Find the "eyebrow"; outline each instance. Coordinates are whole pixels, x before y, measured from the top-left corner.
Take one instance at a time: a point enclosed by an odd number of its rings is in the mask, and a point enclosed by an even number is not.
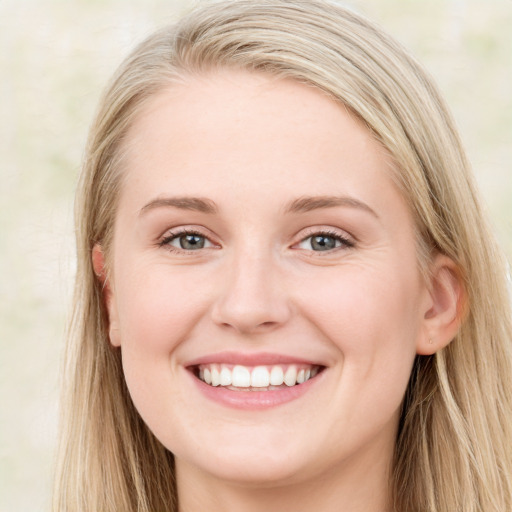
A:
[[[335,207],[349,207],[363,210],[369,213],[378,219],[379,215],[369,206],[365,203],[355,198],[346,196],[310,196],[299,198],[289,203],[285,210],[285,213],[303,213],[318,209],[323,209]]]
[[[208,199],[195,197],[167,197],[163,198],[158,198],[151,201],[140,210],[141,215],[150,210],[161,207],[171,207],[186,210],[196,211],[209,214],[217,213],[218,209],[214,202]]]
[[[365,203],[355,198],[346,196],[305,196],[294,200],[285,207],[285,213],[304,213],[318,209],[324,209],[336,207],[348,207],[360,209],[369,213],[375,217],[379,218],[378,214],[370,207]],[[218,212],[217,205],[211,200],[204,198],[182,196],[184,197],[173,197],[157,198],[151,201],[140,210],[141,215],[150,210],[162,207],[172,207],[185,210],[197,211],[203,213],[210,214],[214,214]]]

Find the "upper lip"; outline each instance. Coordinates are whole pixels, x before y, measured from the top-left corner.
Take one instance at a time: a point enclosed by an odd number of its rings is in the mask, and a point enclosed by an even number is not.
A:
[[[188,367],[211,364],[223,364],[250,366],[288,364],[296,364],[325,366],[318,362],[303,358],[282,354],[265,352],[245,353],[229,351],[210,354],[191,360],[184,365]]]

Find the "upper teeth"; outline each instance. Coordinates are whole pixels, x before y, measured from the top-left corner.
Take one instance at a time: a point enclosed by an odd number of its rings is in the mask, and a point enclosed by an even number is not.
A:
[[[292,386],[303,383],[316,375],[319,370],[318,366],[277,365],[273,366],[264,366],[248,367],[240,365],[233,366],[222,364],[210,364],[208,365],[200,365],[198,375],[201,380],[210,385],[215,386],[230,386],[242,388],[266,388],[270,386],[280,386],[284,384],[288,386]]]

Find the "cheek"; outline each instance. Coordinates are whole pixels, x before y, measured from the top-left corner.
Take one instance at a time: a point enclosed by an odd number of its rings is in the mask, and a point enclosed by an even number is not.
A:
[[[174,433],[170,427],[167,418],[174,417],[173,411],[188,407],[183,401],[181,368],[176,357],[177,349],[191,334],[208,308],[208,295],[200,285],[200,279],[194,281],[186,271],[172,270],[166,265],[141,267],[129,273],[125,272],[116,287],[123,370],[126,383],[135,406],[146,423],[156,432]]]
[[[388,429],[392,434],[396,426],[400,406],[406,390],[415,356],[415,344],[418,333],[418,311],[414,297],[417,292],[412,279],[397,279],[395,275],[367,271],[370,267],[343,272],[334,279],[332,275],[324,279],[319,277],[310,283],[310,300],[303,302],[301,308],[311,324],[319,330],[322,338],[336,347],[339,356],[333,368],[337,384],[330,395],[326,437],[330,439],[334,451],[348,442],[358,445],[370,440],[376,432]],[[343,438],[338,432],[344,432]],[[333,282],[340,283],[333,287]]]
[[[301,309],[310,322],[320,331],[322,336],[337,348],[340,355],[341,377],[351,386],[369,390],[369,396],[380,394],[380,390],[394,388],[399,395],[405,389],[415,355],[417,338],[420,326],[420,317],[418,303],[420,289],[415,271],[388,268],[387,273],[369,265],[340,268],[338,275],[334,276],[330,273],[324,276],[318,275],[309,284],[307,294],[301,294]]]
[[[119,304],[118,310],[121,340],[123,347],[145,352],[164,352],[168,353],[185,338],[199,317],[203,314],[207,302],[205,292],[197,283],[190,279],[186,272],[171,271],[162,264],[161,268],[141,269],[131,274],[135,277],[124,279],[118,288]]]
[[[391,338],[386,341],[385,336],[386,331],[408,331],[417,325],[419,289],[417,278],[414,273],[405,271],[394,272],[388,268],[386,273],[370,266],[348,265],[334,272],[317,273],[307,282],[303,282],[302,289],[298,293],[302,306],[302,310],[320,327],[331,333],[333,341],[339,339],[340,343],[359,346],[365,338],[369,344],[373,338],[367,338],[371,331],[382,332],[383,337],[377,336],[374,341],[392,342]]]
[[[205,292],[185,273],[174,270],[171,275],[169,267],[162,266],[141,266],[132,272],[123,274],[116,287],[119,334],[125,379],[135,404],[140,411],[151,410],[152,406],[159,408],[157,396],[159,389],[173,390],[172,382],[176,381],[180,369],[175,356],[177,348],[192,332],[207,308]]]

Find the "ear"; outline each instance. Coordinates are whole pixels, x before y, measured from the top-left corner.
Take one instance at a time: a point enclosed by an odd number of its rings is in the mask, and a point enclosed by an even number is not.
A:
[[[431,355],[448,345],[453,339],[457,333],[463,320],[466,295],[461,274],[455,264],[448,256],[438,254],[434,259],[431,265],[426,297],[423,313],[423,332],[417,343],[417,353],[421,355]]]
[[[105,264],[105,256],[101,245],[95,244],[93,248],[91,257],[94,271],[98,279],[102,285],[103,298],[107,309],[109,322],[109,337],[111,344],[115,347],[120,347],[120,340],[118,324],[118,317],[115,296],[112,290]]]

